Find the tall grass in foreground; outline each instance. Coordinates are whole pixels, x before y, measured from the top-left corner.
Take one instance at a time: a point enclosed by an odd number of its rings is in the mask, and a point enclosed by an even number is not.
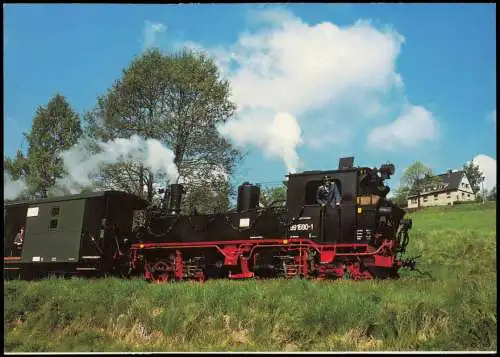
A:
[[[414,227],[411,232],[410,255],[422,254],[420,268],[431,273],[432,277],[406,272],[398,281],[372,281],[362,282],[344,281],[330,282],[299,280],[236,281],[209,281],[203,284],[186,282],[163,285],[153,285],[140,280],[103,279],[97,280],[73,279],[69,280],[53,279],[35,282],[11,281],[4,283],[4,327],[5,351],[260,351],[433,350],[496,350],[496,317],[495,205],[481,207],[464,206],[441,209],[430,209],[409,215],[414,219]]]

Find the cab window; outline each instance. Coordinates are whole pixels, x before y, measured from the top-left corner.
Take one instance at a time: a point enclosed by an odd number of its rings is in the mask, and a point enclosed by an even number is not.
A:
[[[316,200],[316,196],[318,187],[322,184],[322,180],[312,180],[307,183],[305,188],[306,192],[305,197],[305,205],[317,204]],[[341,196],[342,196],[342,189],[340,181],[336,179],[331,180],[335,183],[339,191]]]

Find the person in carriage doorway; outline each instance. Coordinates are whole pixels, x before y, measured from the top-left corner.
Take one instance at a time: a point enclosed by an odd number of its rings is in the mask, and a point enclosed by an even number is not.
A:
[[[13,243],[10,247],[10,256],[17,256],[20,252],[21,251],[24,240],[24,227],[21,227],[19,232],[16,235],[13,241]]]
[[[16,235],[13,242],[15,246],[19,248],[22,246],[24,239],[24,227],[21,227],[19,232]]]
[[[317,203],[321,205],[322,208],[328,205],[331,205],[331,207],[340,207],[341,197],[340,192],[337,186],[333,180],[330,177],[326,176],[322,179],[322,184],[318,187],[316,195],[316,199]]]

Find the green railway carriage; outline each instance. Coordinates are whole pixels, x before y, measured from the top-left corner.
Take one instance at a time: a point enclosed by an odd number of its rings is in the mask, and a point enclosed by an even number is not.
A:
[[[4,275],[30,277],[35,272],[39,275],[59,273],[96,273],[101,274],[127,267],[127,248],[133,242],[132,225],[134,211],[144,209],[148,203],[134,195],[116,191],[106,191],[25,202],[12,202],[4,204]],[[17,234],[23,230],[22,245],[16,245],[14,241]]]

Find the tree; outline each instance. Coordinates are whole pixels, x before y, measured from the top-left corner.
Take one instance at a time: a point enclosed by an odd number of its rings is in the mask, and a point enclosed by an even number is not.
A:
[[[260,199],[260,203],[265,207],[269,207],[275,205],[280,205],[285,199],[286,201],[286,187],[284,186],[277,186],[279,187],[274,187],[261,190]]]
[[[230,183],[224,180],[216,180],[201,184],[191,184],[183,200],[182,211],[189,214],[195,211],[199,214],[207,214],[228,212],[229,206],[229,197],[233,192],[233,188]]]
[[[485,200],[489,199],[489,193],[487,189],[484,188],[482,189],[476,193],[476,197],[475,201],[479,202],[483,202]]]
[[[56,179],[60,177],[64,174],[63,161],[57,156],[62,152],[74,145],[82,133],[78,114],[74,112],[69,104],[63,96],[56,94],[48,103],[46,107],[38,107],[36,114],[33,120],[31,131],[24,134],[28,142],[28,153],[26,158],[19,151],[14,161],[7,160],[7,164],[14,176],[19,175],[25,177],[35,197],[44,198],[48,197],[48,191],[54,184]]]
[[[431,169],[427,167],[419,161],[417,161],[405,170],[401,179],[401,184],[406,187],[409,191],[411,195],[417,195],[418,208],[420,208],[420,198],[422,193],[428,191],[438,188],[442,181],[439,177],[434,175]]]
[[[401,207],[406,207],[407,205],[407,200],[408,196],[410,193],[410,188],[403,185],[400,185],[396,190],[394,195],[393,202],[400,206]]]
[[[480,184],[483,182],[485,178],[478,165],[475,165],[473,161],[471,159],[471,161],[463,165],[463,169],[469,181],[474,194],[478,193],[480,190]]]
[[[173,151],[175,157],[174,161],[182,180],[188,179],[194,191],[196,186],[224,187],[213,183],[220,181],[217,174],[223,171],[227,177],[231,176],[237,164],[243,157],[241,153],[233,147],[229,141],[219,135],[217,126],[229,120],[234,115],[235,105],[229,100],[230,92],[229,82],[220,79],[214,60],[201,54],[186,50],[177,53],[165,55],[155,48],[134,59],[105,95],[99,98],[96,108],[85,117],[89,136],[104,141],[119,137],[129,137],[135,133],[144,138],[155,138]],[[102,173],[102,178],[131,192],[138,186],[141,191],[143,184],[147,186],[147,198],[151,202],[153,195],[153,183],[159,179],[137,162],[119,166],[109,165]]]
[[[489,195],[488,196],[488,200],[491,200],[496,201],[497,196],[497,192],[496,187],[495,185],[490,191]]]
[[[24,155],[22,151],[18,149],[16,155],[14,159],[7,157],[4,158],[4,171],[7,171],[11,175],[13,179],[17,180],[18,179],[27,179],[29,171],[29,165],[28,158]]]

